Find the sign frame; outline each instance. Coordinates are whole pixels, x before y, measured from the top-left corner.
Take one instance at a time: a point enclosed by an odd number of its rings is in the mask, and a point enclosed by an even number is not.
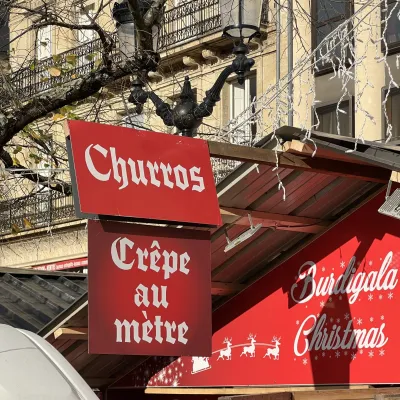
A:
[[[89,315],[89,330],[96,333],[89,336],[89,354],[155,355],[160,356],[202,355],[207,356],[211,354],[212,321],[211,268],[211,244],[209,231],[168,228],[148,225],[130,224],[111,221],[95,221],[91,220],[88,227],[89,237],[89,256],[94,264],[88,271]],[[193,307],[197,307],[197,313],[192,313]],[[151,341],[148,335],[153,336]]]
[[[70,133],[70,129],[68,125],[68,121],[64,121],[64,128],[66,140],[66,147],[67,151],[73,196],[75,208],[75,214],[77,218],[85,219],[104,220],[123,222],[138,222],[147,223],[150,221],[156,224],[167,224],[175,226],[179,226],[188,227],[192,226],[197,227],[217,227],[222,225],[222,218],[219,214],[219,220],[214,224],[208,224],[196,222],[191,222],[183,221],[178,219],[174,220],[158,219],[150,219],[137,217],[113,215],[109,214],[89,213],[81,211],[81,202],[80,202],[76,171],[73,153]],[[218,200],[216,197],[216,208],[218,205]],[[184,138],[190,140],[197,140],[192,138]],[[153,133],[162,134],[157,132],[150,132]]]

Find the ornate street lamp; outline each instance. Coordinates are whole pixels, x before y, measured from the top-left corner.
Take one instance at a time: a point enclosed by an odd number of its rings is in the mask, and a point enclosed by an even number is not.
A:
[[[220,0],[221,12],[221,17],[224,35],[232,38],[239,39],[242,43],[245,38],[250,41],[253,37],[260,36],[260,29],[262,6],[262,1],[256,0]]]
[[[154,103],[157,115],[162,118],[165,125],[178,127],[183,136],[193,136],[205,117],[210,116],[216,103],[220,100],[220,94],[227,78],[233,73],[237,74],[239,85],[244,83],[245,75],[255,63],[253,59],[247,57],[248,51],[248,44],[252,38],[260,36],[260,25],[262,6],[262,0],[220,0],[223,29],[223,36],[231,38],[237,43],[232,50],[235,57],[231,65],[225,67],[210,90],[207,91],[202,103],[196,104],[194,93],[188,77],[186,77],[178,103],[173,109],[153,92],[143,90],[144,79],[135,79],[132,83],[132,87],[129,101],[136,106],[136,112],[140,114],[143,108],[143,104],[149,99]]]
[[[159,55],[157,51],[159,32],[159,22],[163,14],[162,9],[158,13],[158,17],[154,23],[148,28],[144,17],[140,31],[140,36],[134,20],[132,10],[127,0],[118,0],[113,7],[113,17],[116,23],[119,46],[119,50],[123,62],[131,62],[133,66],[139,66],[147,71],[156,71],[159,60]],[[139,0],[139,6],[137,12],[144,16],[146,16],[151,7],[152,0]],[[140,43],[140,39],[146,43],[146,50]]]
[[[133,17],[128,4],[126,1],[115,2],[113,9],[113,18],[115,19],[116,23],[117,32],[119,45],[119,50],[123,61],[127,61],[135,57],[138,48],[135,25]]]

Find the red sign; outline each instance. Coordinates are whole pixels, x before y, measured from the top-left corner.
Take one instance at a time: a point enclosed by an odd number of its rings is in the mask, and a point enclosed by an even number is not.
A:
[[[117,385],[180,386],[198,387],[211,386],[351,384],[387,384],[400,382],[400,371],[397,366],[400,346],[400,295],[399,274],[400,252],[400,221],[380,214],[376,212],[386,199],[381,194],[246,290],[213,314],[213,326],[212,357],[181,358],[151,377],[130,375]],[[155,371],[159,371],[159,366],[153,365]]]
[[[89,352],[99,354],[183,355],[207,356],[211,354],[211,252],[209,232],[107,222],[89,221],[89,255],[91,266],[89,273]]]
[[[189,223],[216,226],[222,224],[208,148],[206,141],[202,140],[115,126],[79,121],[68,121],[80,209],[82,213],[95,214]]]
[[[81,258],[70,260],[66,260],[53,263],[46,264],[38,266],[34,266],[32,269],[38,270],[53,271],[63,270],[83,267],[88,265],[88,260],[86,256],[85,258]]]

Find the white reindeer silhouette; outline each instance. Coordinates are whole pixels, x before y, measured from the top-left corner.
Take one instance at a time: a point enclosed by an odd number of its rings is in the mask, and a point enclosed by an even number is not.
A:
[[[282,338],[279,338],[279,339],[274,336],[272,342],[275,343],[275,347],[273,348],[269,348],[263,358],[265,358],[267,355],[270,359],[272,354],[274,356],[274,360],[279,360],[279,353],[280,351],[279,346],[281,345],[280,340]]]
[[[227,348],[225,349],[220,350],[220,353],[217,359],[217,362],[221,357],[224,361],[225,357],[224,359],[225,356],[227,360],[231,360],[231,355],[232,351],[231,350],[232,342],[232,338],[228,339],[229,338],[225,338],[223,342],[223,343],[227,345]]]
[[[240,357],[244,354],[247,358],[247,354],[250,354],[250,357],[255,357],[255,347],[256,339],[255,341],[256,335],[250,334],[248,338],[251,342],[251,345],[249,346],[244,346],[241,354]]]

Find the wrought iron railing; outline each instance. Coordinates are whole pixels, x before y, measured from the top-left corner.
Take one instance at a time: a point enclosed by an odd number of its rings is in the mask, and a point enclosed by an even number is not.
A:
[[[17,198],[12,200],[0,202],[0,236],[14,233],[17,234],[22,231],[37,228],[45,227],[61,223],[77,220],[75,213],[73,196],[66,196],[60,193],[53,191],[48,191],[41,194],[36,194],[29,197]],[[211,158],[215,183],[217,184],[223,180],[226,176],[241,164],[240,162],[231,160],[226,160]]]
[[[49,58],[33,62],[28,66],[20,69],[13,74],[12,81],[17,96],[21,99],[26,99],[43,92],[71,81],[94,70],[96,66],[96,61],[101,58],[101,51],[102,45],[100,40],[95,40]],[[119,54],[115,46],[111,55],[114,61],[118,61]],[[55,68],[59,71],[59,76],[55,76],[50,69]],[[117,36],[114,32],[111,39],[116,43]]]
[[[60,193],[51,191],[40,194],[36,194],[32,196],[23,198],[18,198],[8,201],[0,202],[0,235],[14,233],[18,233],[23,230],[44,227],[52,225],[56,223],[72,221],[77,219],[75,215],[73,197],[64,195]]]
[[[165,13],[162,25],[162,32],[160,36],[159,45],[159,49],[165,49],[176,44],[184,42],[191,39],[204,36],[205,34],[209,34],[221,28],[221,20],[219,0],[196,0],[186,2],[170,10]]]
[[[96,61],[100,59],[102,45],[99,38],[70,50],[49,58],[33,62],[15,72],[12,76],[12,84],[15,89],[14,95],[20,100],[26,100],[38,94],[76,79],[92,71],[96,66]],[[159,38],[159,51],[165,50],[179,44],[208,35],[221,29],[221,21],[219,0],[192,0],[169,10],[165,13]],[[112,33],[112,38],[115,45],[111,53],[111,57],[115,62],[119,62],[118,42],[116,33]],[[264,25],[268,20],[268,2],[264,0],[262,19]],[[54,76],[51,70],[55,65],[60,72],[59,76]],[[0,90],[3,100],[3,104],[8,101],[4,97],[7,91]]]

